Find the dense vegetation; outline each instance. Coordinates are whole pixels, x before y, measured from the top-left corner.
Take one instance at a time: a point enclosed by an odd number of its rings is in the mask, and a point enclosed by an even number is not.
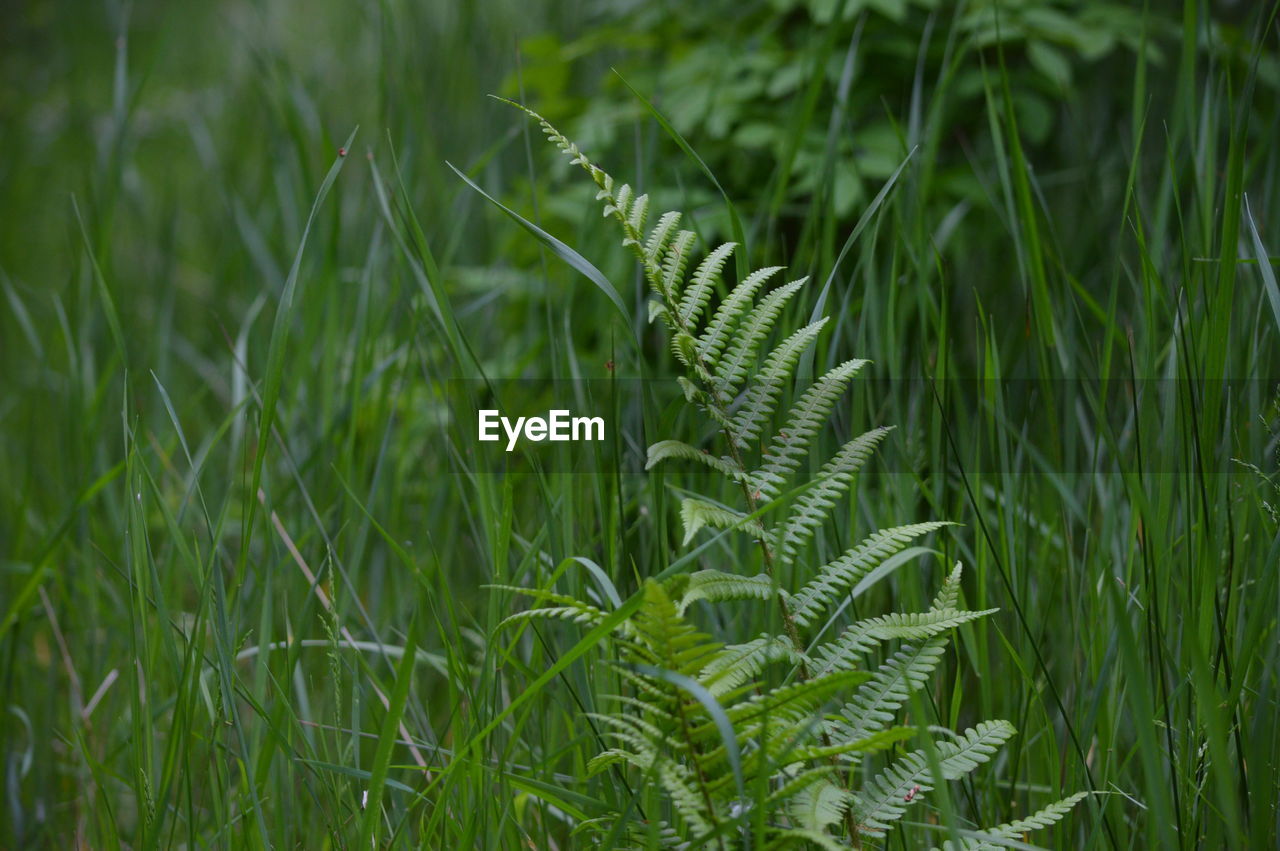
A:
[[[1280,186],[1280,34],[1273,5],[1174,3],[801,0],[427,4],[223,4],[219,9],[31,3],[0,31],[0,193],[0,704],[0,846],[584,847],[670,839],[707,811],[733,822],[714,841],[846,841],[875,791],[898,820],[887,847],[977,842],[979,826],[1016,824],[1058,799],[1076,803],[1001,839],[1053,847],[1273,847],[1280,824],[1278,443]],[[759,422],[739,447],[760,465],[779,444],[798,493],[733,461],[733,411],[708,409],[678,323],[649,322],[654,273],[535,124],[488,93],[529,103],[653,206],[686,211],[691,273],[718,243],[738,243],[687,303],[704,321],[753,271],[781,265],[810,284],[787,294],[736,380],[746,379],[791,332],[831,317],[786,366],[777,419]],[[549,461],[481,459],[464,415],[478,384],[516,378],[532,397],[554,382],[605,410],[618,445]],[[849,759],[828,751],[840,708],[916,639],[938,656]],[[803,542],[773,571],[764,534],[823,485],[829,460],[862,433],[883,434],[876,451],[807,517]],[[804,639],[852,635],[865,662],[822,683],[786,624],[790,604],[822,598]],[[645,752],[675,735],[610,740],[609,724],[666,723],[671,706],[707,713],[674,764]],[[857,578],[820,570],[860,543],[909,523],[922,528]],[[681,761],[721,772],[700,805],[647,776]],[[842,392],[813,394],[831,413],[807,420],[803,451],[774,432],[832,369]],[[817,778],[765,819],[792,747],[805,747]],[[1004,742],[961,771],[941,764],[970,735]],[[523,616],[530,595],[568,618]],[[725,682],[722,643],[742,654]],[[938,622],[876,621],[895,611]]]

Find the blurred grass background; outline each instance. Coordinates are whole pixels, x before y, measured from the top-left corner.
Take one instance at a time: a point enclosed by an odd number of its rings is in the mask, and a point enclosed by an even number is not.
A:
[[[639,351],[607,298],[460,182],[445,161],[597,263],[641,311],[640,282],[579,183],[495,92],[537,107],[614,173],[689,211],[707,240],[729,236],[721,194],[627,87],[650,99],[707,163],[746,224],[752,264],[788,263],[821,284],[836,327],[814,360],[872,357],[875,375],[856,389],[849,420],[899,425],[892,463],[864,477],[826,547],[882,525],[936,517],[964,522],[933,569],[897,574],[859,604],[908,610],[928,600],[943,564],[964,560],[968,603],[1002,613],[964,631],[928,706],[943,723],[1008,717],[1022,732],[1005,757],[962,788],[963,811],[982,823],[1000,822],[1077,788],[1105,791],[1038,842],[1050,847],[1274,847],[1280,821],[1280,733],[1277,729],[1277,440],[1280,73],[1274,5],[1237,3],[781,1],[734,3],[524,2],[384,3],[22,3],[6,9],[0,37],[0,289],[0,752],[4,781],[0,847],[353,846],[402,659],[416,660],[377,826],[383,840],[430,847],[573,847],[572,825],[628,798],[612,776],[584,777],[598,744],[579,714],[595,700],[598,652],[501,715],[581,634],[565,627],[515,641],[494,626],[518,604],[485,583],[541,584],[564,557],[591,557],[624,592],[679,556],[670,474],[500,477],[475,471],[447,415],[449,378],[651,377],[662,347],[638,318]],[[666,411],[619,410],[620,426],[639,441],[679,430]],[[888,842],[910,848],[936,837],[921,824]],[[703,559],[747,563],[751,554],[718,549]]]

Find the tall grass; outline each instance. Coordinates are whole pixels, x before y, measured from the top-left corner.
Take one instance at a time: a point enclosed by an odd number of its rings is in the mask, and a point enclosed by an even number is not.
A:
[[[678,474],[637,475],[618,460],[591,473],[492,474],[475,461],[475,441],[450,416],[450,378],[651,378],[655,342],[640,317],[642,286],[603,223],[509,110],[483,97],[521,80],[514,42],[547,29],[566,39],[586,27],[580,5],[386,3],[371,8],[231,5],[228,13],[41,7],[20,18],[6,48],[0,242],[0,750],[4,773],[3,847],[349,846],[396,842],[430,847],[573,847],[573,826],[607,808],[660,813],[656,790],[585,769],[601,738],[585,714],[617,686],[601,660],[602,632],[541,626],[516,640],[495,627],[518,603],[484,585],[543,584],[571,557],[590,559],[625,600],[644,576],[751,557],[719,540],[686,556],[677,546]],[[1278,835],[1280,772],[1277,690],[1280,536],[1263,503],[1275,493],[1245,462],[1274,475],[1280,313],[1274,255],[1280,245],[1276,27],[1270,7],[1231,27],[1189,1],[1180,32],[1150,31],[1160,59],[1116,60],[1111,83],[1082,85],[1061,99],[1062,133],[1048,150],[1024,148],[999,55],[960,52],[956,67],[981,69],[987,133],[964,144],[987,203],[945,208],[931,153],[960,142],[943,132],[954,76],[920,80],[901,107],[905,165],[852,243],[830,197],[815,198],[798,228],[780,202],[787,164],[753,197],[732,197],[751,255],[815,274],[836,331],[815,354],[814,371],[839,353],[875,359],[846,417],[901,428],[880,470],[863,476],[842,521],[823,531],[831,547],[885,523],[933,515],[963,522],[945,555],[965,562],[967,604],[1002,612],[960,631],[955,657],[911,712],[917,723],[1009,718],[1021,731],[1002,760],[951,791],[957,817],[996,824],[1080,788],[1101,793],[1039,841],[1049,847],[1271,847]],[[644,184],[679,185],[707,230],[732,228],[715,185],[637,100],[626,170]],[[637,313],[628,321],[601,291],[454,176],[445,161],[598,266]],[[926,607],[938,572],[904,569],[856,602],[870,609]],[[639,440],[682,428],[669,408],[618,405],[609,423]],[[797,102],[794,132],[856,132],[856,118]],[[559,581],[572,594],[597,593],[598,578],[576,561]],[[924,815],[889,844],[906,848],[938,838]]]

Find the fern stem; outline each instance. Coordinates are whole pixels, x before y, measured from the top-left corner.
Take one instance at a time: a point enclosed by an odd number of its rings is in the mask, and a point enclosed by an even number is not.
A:
[[[797,653],[803,654],[803,646],[796,623],[785,596],[779,592],[777,598],[785,631]],[[781,581],[775,575],[775,562],[765,534],[758,541],[761,551],[765,573],[776,584]],[[758,502],[748,481],[742,481],[741,485],[746,502],[748,515],[754,515],[758,508]],[[736,442],[726,425],[723,431],[729,446],[730,455],[740,468],[746,469]],[[799,669],[801,680],[807,680],[811,677],[802,654]]]
[[[719,823],[717,815],[701,762],[697,757],[697,743],[691,731],[686,711],[685,700],[677,694],[676,701],[677,710],[683,736],[689,748],[690,763],[692,764],[708,817],[713,827],[718,829]],[[718,841],[719,848],[724,851],[724,836],[719,836]]]
[[[804,648],[794,616],[784,594],[778,593],[777,598],[785,631],[799,657],[798,673],[801,680],[806,681],[810,679]],[[858,825],[852,807],[844,812],[844,820],[850,843],[854,849],[862,849]],[[781,581],[775,575],[775,562],[765,534],[759,540],[765,572],[776,585]],[[746,469],[736,442],[726,425],[723,431],[729,445],[731,456],[741,469]],[[758,508],[758,502],[747,481],[741,483],[747,506],[748,516],[754,515]],[[819,735],[825,747],[832,747],[832,741],[827,730],[823,729]],[[838,772],[840,767],[838,757],[832,755],[829,759]],[[852,775],[849,771],[848,779],[851,785]]]

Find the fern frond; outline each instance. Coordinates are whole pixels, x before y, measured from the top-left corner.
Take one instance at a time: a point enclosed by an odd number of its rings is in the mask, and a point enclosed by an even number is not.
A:
[[[646,222],[649,206],[649,195],[643,194],[635,199],[627,216],[626,226],[632,233],[642,233]]]
[[[674,232],[678,226],[683,214],[677,211],[668,211],[661,216],[646,240],[642,249],[646,274],[656,291],[665,296],[662,286],[662,261]]]
[[[704,797],[699,793],[697,781],[690,768],[673,760],[660,757],[656,769],[658,780],[668,795],[682,821],[695,833],[711,833],[719,819],[713,805],[709,808]]]
[[[662,291],[667,297],[669,304],[675,305],[679,303],[685,277],[685,272],[689,258],[689,251],[692,247],[697,235],[690,230],[680,230],[667,248],[662,261]]]
[[[746,471],[732,458],[716,456],[678,440],[662,440],[648,447],[645,469],[648,470],[665,460],[672,459],[693,460],[720,472],[734,481],[740,481],[746,478]]]
[[[1089,796],[1090,792],[1079,792],[1044,807],[1033,815],[992,828],[986,829],[982,832],[994,837],[1013,839],[1025,833],[1050,827],[1069,814],[1075,805]]]
[[[917,538],[951,524],[947,522],[933,521],[878,530],[840,556],[819,569],[818,574],[797,593],[790,598],[793,615],[800,626],[807,626],[841,594],[855,585],[886,560],[904,549]]]
[[[701,528],[706,527],[722,529],[741,529],[757,537],[763,536],[764,532],[758,521],[748,519],[743,513],[703,500],[691,497],[681,500],[681,515],[685,531],[683,543],[687,545]]]
[[[757,678],[767,665],[779,661],[787,661],[798,665],[803,659],[788,639],[775,636],[764,635],[746,643],[726,646],[718,657],[704,667],[701,682],[713,696],[719,697]]]
[[[591,777],[620,764],[634,764],[634,753],[626,748],[609,748],[593,756],[587,763],[586,776]]]
[[[758,436],[763,426],[773,414],[779,394],[787,383],[802,353],[815,341],[828,319],[823,318],[800,329],[788,337],[769,354],[757,376],[750,383],[740,408],[731,425],[729,436],[744,448]]]
[[[649,579],[643,587],[644,601],[633,619],[634,630],[638,641],[649,651],[641,661],[678,674],[696,679],[703,669],[720,651],[723,645],[712,641],[708,635],[697,630],[680,613],[677,607],[658,582]]]
[[[860,755],[888,749],[900,742],[915,737],[919,732],[913,727],[895,726],[875,733],[864,739],[841,742],[837,744],[799,747],[792,752],[792,759],[803,762],[812,762],[856,754]]]
[[[598,610],[591,611],[592,607],[582,604],[578,606],[544,607],[525,610],[512,614],[498,624],[498,629],[503,629],[515,623],[536,619],[549,619],[570,621],[581,625],[594,626],[603,621],[604,617],[603,613]]]
[[[543,589],[504,585],[489,585],[492,590],[501,590],[533,598],[542,602],[556,604],[552,606],[526,610],[513,614],[499,623],[498,629],[503,629],[513,623],[540,617],[569,620],[582,624],[594,625],[604,620],[605,614],[603,610],[570,596]]]
[[[835,773],[834,767],[829,764],[807,767],[805,762],[797,757],[793,757],[791,764],[784,767],[775,777],[776,787],[769,792],[766,803],[772,805],[783,805],[811,785],[829,780]]]
[[[839,740],[855,740],[863,738],[891,723],[897,711],[914,691],[921,687],[943,656],[946,644],[946,636],[938,636],[918,645],[904,645],[873,673],[871,677],[839,711],[844,720],[831,720],[828,726]]]
[[[811,441],[826,422],[837,399],[842,395],[850,380],[869,361],[854,359],[845,362],[828,371],[809,388],[791,410],[785,425],[770,442],[763,454],[765,459],[760,469],[751,474],[752,485],[768,500],[779,495],[781,486],[794,472],[808,451]]]
[[[633,716],[611,715],[600,713],[591,713],[587,716],[593,719],[603,727],[603,736],[617,741],[624,746],[627,761],[646,771],[656,763],[659,745],[674,750],[679,749],[679,743],[673,747],[665,741],[666,735],[661,729],[642,718]]]
[[[624,184],[610,197],[603,191],[597,194],[597,200],[605,200],[606,204],[603,208],[603,217],[617,216],[625,220],[629,217],[629,205],[632,199],[632,189],[630,185]]]
[[[957,562],[952,571],[947,577],[931,605],[931,609],[941,609],[956,608],[958,604],[960,588],[960,582],[963,570],[961,562]]]
[[[788,809],[792,817],[801,828],[813,832],[825,834],[826,828],[840,821],[845,811],[853,801],[853,794],[841,786],[827,780],[804,788],[791,800]]]
[[[682,615],[692,603],[698,600],[705,600],[709,602],[756,599],[768,601],[777,595],[776,583],[766,573],[748,577],[708,569],[689,574],[687,584],[677,606]]]
[[[647,707],[655,714],[665,712],[670,701],[671,691],[668,684],[640,673],[627,665],[632,663],[613,663],[612,666],[619,677],[633,687],[645,702]],[[644,665],[655,666],[657,662],[656,655],[646,646],[624,641],[620,643],[620,647],[629,658]],[[613,700],[620,700],[620,696],[614,695]]]
[[[884,615],[858,622],[848,628],[835,640],[818,648],[814,653],[818,672],[852,669],[857,665],[857,659],[882,641],[897,639],[916,641],[926,640],[969,622],[991,614],[998,610],[969,611],[952,609],[936,609],[921,613]]]
[[[696,350],[696,340],[690,333],[678,327],[673,327],[670,346],[673,353],[684,367],[700,375],[702,371],[701,365],[697,363]],[[662,312],[663,317],[668,320],[668,325],[674,325],[670,320],[672,315],[670,310]]]
[[[679,316],[682,325],[692,327],[701,316],[720,277],[725,264],[737,246],[733,241],[722,244],[708,254],[698,266],[690,279],[690,283],[679,305]]]
[[[869,675],[863,672],[845,671],[792,682],[740,702],[726,709],[726,714],[735,725],[751,721],[764,716],[779,715],[784,712],[804,714],[833,696],[869,679]]]
[[[748,776],[774,772],[783,757],[797,749],[803,739],[817,734],[822,729],[813,713],[815,708],[841,691],[846,690],[864,676],[856,672],[846,672],[825,677],[792,683],[734,702],[727,698],[721,703],[732,726],[742,757],[743,773]],[[716,793],[731,793],[735,783],[727,758],[728,751],[714,722],[705,716],[680,734],[698,754],[698,763],[707,777],[709,790]]]
[[[991,828],[983,829],[978,836],[962,838],[958,844],[949,840],[940,847],[945,851],[985,851],[1007,847],[1001,840],[1018,840],[1026,833],[1047,828],[1063,819],[1082,800],[1089,796],[1089,792],[1080,792],[1046,806],[1030,816]]]
[[[804,544],[827,518],[836,501],[848,488],[854,477],[882,440],[892,431],[892,427],[880,427],[865,433],[847,442],[821,469],[815,482],[797,498],[788,518],[775,535],[776,549],[784,563],[790,563]]]
[[[729,341],[731,334],[751,303],[757,290],[770,278],[782,270],[782,266],[772,266],[756,270],[743,279],[720,303],[698,342],[698,350],[700,357],[714,365]]]
[[[677,829],[672,825],[661,819],[652,824],[644,823],[633,823],[629,825],[627,831],[632,841],[636,843],[631,848],[649,851],[654,848],[667,849],[671,851],[691,851],[695,846],[681,837]]]
[[[762,342],[773,328],[778,315],[787,302],[807,281],[807,277],[781,286],[764,296],[737,329],[722,358],[714,362],[716,390],[725,397],[732,397],[736,389],[746,377]]]
[[[959,778],[990,759],[992,754],[1016,731],[1007,721],[982,722],[960,735],[956,741],[940,741],[936,745],[940,776],[934,777],[925,751],[918,750],[898,759],[865,785],[853,802],[853,814],[861,831],[876,834],[888,829],[891,823],[901,818],[907,807],[921,799],[920,794],[909,794],[918,786],[918,792],[929,792],[940,782]]]
[[[670,313],[665,304],[657,299],[653,299],[648,302],[648,310],[647,323],[652,324],[657,318],[662,318],[666,321],[669,317]]]
[[[634,709],[646,715],[654,724],[667,725],[678,723],[678,718],[667,710],[653,702],[626,695],[610,695],[609,700]]]

